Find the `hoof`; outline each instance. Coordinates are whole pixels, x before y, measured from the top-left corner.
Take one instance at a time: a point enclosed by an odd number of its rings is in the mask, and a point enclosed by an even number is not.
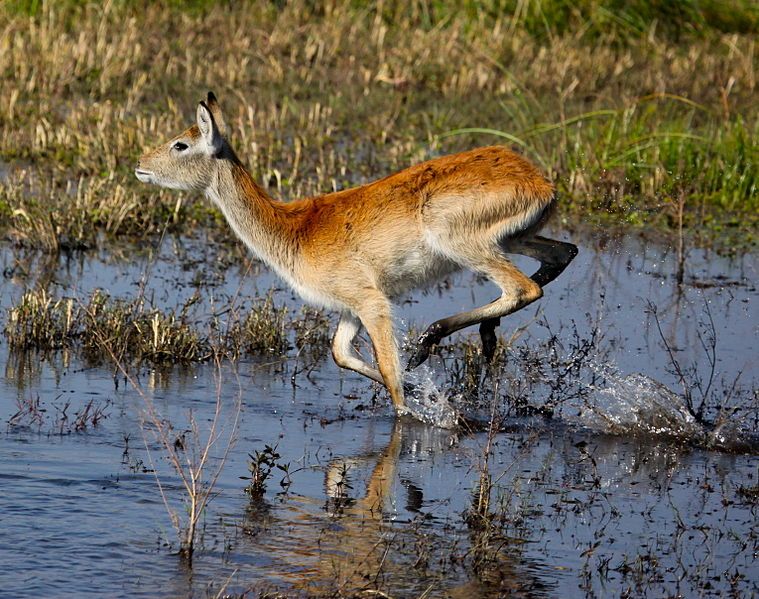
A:
[[[427,360],[429,356],[432,347],[438,344],[443,337],[442,328],[439,323],[434,323],[420,336],[412,355],[409,360],[405,370],[412,370],[416,368]]]
[[[430,348],[425,345],[418,344],[415,349],[407,364],[406,369],[408,371],[415,369],[427,360],[430,352]]]
[[[410,408],[406,406],[402,406],[398,407],[396,405],[395,410],[395,414],[397,418],[407,418],[416,419],[416,415]]]

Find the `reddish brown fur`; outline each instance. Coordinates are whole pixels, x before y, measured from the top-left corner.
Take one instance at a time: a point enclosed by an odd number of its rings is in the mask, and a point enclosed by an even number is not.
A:
[[[224,138],[224,121],[214,96],[209,94],[208,103],[199,104],[196,124],[180,136],[142,157],[136,173],[142,180],[170,187],[201,189],[219,205],[235,231],[253,251],[282,276],[309,301],[338,309],[343,313],[332,351],[338,363],[386,384],[398,409],[404,406],[400,364],[393,331],[389,299],[462,266],[481,271],[501,287],[504,295],[490,304],[437,322],[426,332],[420,352],[422,361],[429,346],[445,334],[482,321],[484,341],[499,317],[520,308],[543,295],[540,286],[513,266],[503,252],[525,253],[541,260],[540,281],[552,281],[574,255],[559,243],[532,236],[554,199],[553,186],[523,157],[503,147],[486,147],[430,160],[357,188],[286,203],[273,200],[255,183]],[[375,348],[379,372],[358,358],[350,345],[360,323],[366,327]]]

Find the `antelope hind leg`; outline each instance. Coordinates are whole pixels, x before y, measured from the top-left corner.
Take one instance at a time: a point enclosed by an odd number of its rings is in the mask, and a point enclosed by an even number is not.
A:
[[[473,319],[481,311],[502,300],[503,296],[499,300],[479,309],[436,321],[420,336],[406,369],[414,369],[426,361],[433,346],[437,344],[445,337],[466,326],[480,322],[480,333],[483,345],[483,354],[487,361],[491,361],[496,348],[497,340],[495,329],[500,323],[500,316],[513,312],[524,306],[516,307],[494,317],[488,317],[472,320],[464,317],[469,314]],[[503,250],[508,253],[514,253],[524,255],[540,261],[540,268],[529,278],[541,288],[558,277],[578,253],[577,246],[535,235],[528,238],[507,240],[503,245]],[[502,262],[521,275],[525,276],[504,258]],[[468,322],[460,327],[456,324],[461,322]],[[496,277],[490,276],[497,283]],[[507,268],[506,276],[510,275]]]
[[[420,337],[407,366],[407,371],[416,368],[427,359],[433,346],[437,344],[445,337],[461,329],[474,324],[483,323],[481,330],[488,342],[487,351],[495,350],[495,339],[494,330],[500,318],[522,308],[542,296],[541,288],[505,258],[494,257],[478,268],[503,289],[501,297],[486,305],[436,321]]]

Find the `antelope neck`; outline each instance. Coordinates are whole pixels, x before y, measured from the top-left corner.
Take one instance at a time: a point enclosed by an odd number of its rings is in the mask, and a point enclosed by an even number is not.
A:
[[[284,203],[274,200],[255,182],[243,165],[236,160],[222,160],[211,183],[205,194],[217,204],[235,232],[252,251],[255,255],[280,274],[289,278],[295,270],[295,255],[297,250],[290,230],[293,226],[288,209]]]

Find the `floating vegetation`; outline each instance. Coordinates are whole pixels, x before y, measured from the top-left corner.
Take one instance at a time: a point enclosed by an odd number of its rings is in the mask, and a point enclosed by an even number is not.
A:
[[[755,504],[759,504],[759,484],[751,486],[752,485],[741,485],[737,490],[737,495],[743,500],[747,502]]]

